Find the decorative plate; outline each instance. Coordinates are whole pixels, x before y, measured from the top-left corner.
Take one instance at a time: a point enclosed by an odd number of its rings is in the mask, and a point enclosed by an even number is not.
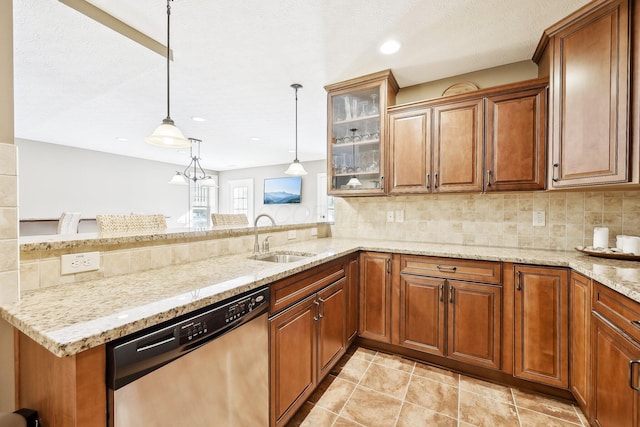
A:
[[[449,96],[456,95],[472,91],[479,90],[478,86],[473,83],[469,82],[463,82],[457,83],[452,85],[443,91],[442,96]]]
[[[620,250],[616,248],[596,249],[590,246],[586,247],[579,246],[574,249],[580,252],[589,255],[604,258],[624,260],[640,261],[640,256],[629,253],[625,253]]]

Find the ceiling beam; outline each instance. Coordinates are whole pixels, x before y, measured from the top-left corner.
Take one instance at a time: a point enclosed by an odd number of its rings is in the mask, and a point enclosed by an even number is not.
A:
[[[120,20],[109,14],[103,10],[84,0],[57,0],[60,2],[105,26],[160,55],[166,58],[167,50],[166,46]],[[171,49],[170,54],[170,59],[173,60],[173,53]]]

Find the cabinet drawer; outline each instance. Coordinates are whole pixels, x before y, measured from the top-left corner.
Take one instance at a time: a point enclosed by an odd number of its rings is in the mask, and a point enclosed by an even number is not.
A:
[[[295,275],[274,283],[270,287],[270,313],[273,314],[291,305],[316,292],[326,286],[344,277],[345,277],[344,260],[340,259]]]
[[[404,274],[449,278],[496,284],[501,284],[501,264],[498,262],[465,260],[446,258],[402,255],[401,260],[400,274]]]
[[[632,300],[601,284],[594,281],[594,286],[592,296],[592,307],[594,310],[637,341],[640,342],[640,304]]]

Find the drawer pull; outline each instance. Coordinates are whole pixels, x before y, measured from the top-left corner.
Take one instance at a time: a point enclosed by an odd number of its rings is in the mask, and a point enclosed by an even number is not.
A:
[[[445,266],[437,265],[437,269],[440,271],[446,272],[450,272],[455,273],[457,269],[457,267],[453,266]]]
[[[314,315],[313,319],[314,321],[318,321],[320,317],[319,314],[319,309],[320,303],[317,301],[312,302],[315,304],[316,308],[316,315]]]
[[[634,376],[635,378],[634,371],[634,365],[640,365],[640,360],[631,360],[629,364],[629,369],[630,373],[629,378],[629,384],[630,388],[637,392],[640,392],[640,388],[638,386],[634,385]]]
[[[640,328],[640,320],[632,320],[630,323],[634,326],[638,328]]]

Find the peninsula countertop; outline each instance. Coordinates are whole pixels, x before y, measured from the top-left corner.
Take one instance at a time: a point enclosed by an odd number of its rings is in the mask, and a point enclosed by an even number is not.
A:
[[[191,263],[161,268],[138,273],[45,288],[24,293],[19,302],[0,306],[0,315],[13,326],[56,355],[61,357],[73,355],[88,349],[255,288],[262,286],[360,250],[553,266],[568,267],[595,280],[640,303],[640,262],[611,260],[592,257],[572,251],[556,251],[493,247],[434,244],[414,242],[332,238],[323,238],[279,247],[273,249],[310,253],[315,255],[292,263],[274,263],[252,259],[250,253],[217,257]]]

